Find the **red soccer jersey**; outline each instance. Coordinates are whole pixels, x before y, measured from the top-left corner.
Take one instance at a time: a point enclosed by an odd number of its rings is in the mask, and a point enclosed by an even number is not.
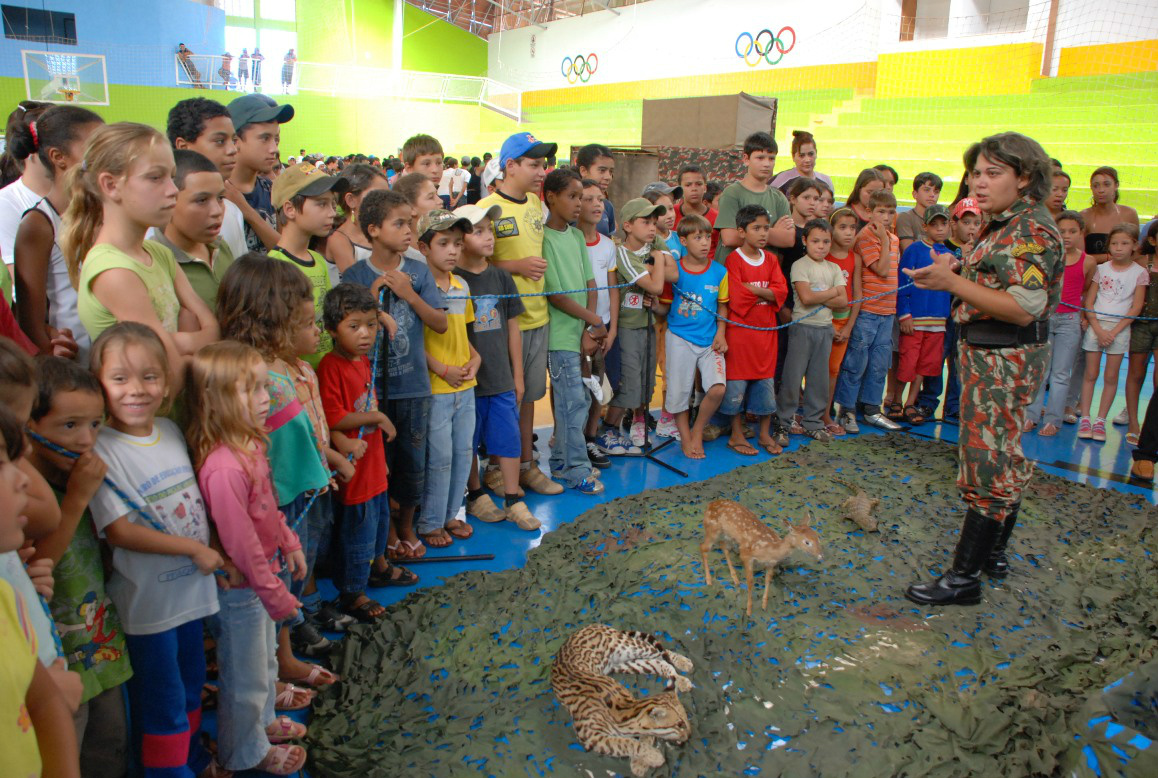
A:
[[[331,351],[323,357],[317,369],[321,398],[327,422],[332,430],[348,414],[378,410],[374,400],[370,361],[364,356],[352,361]],[[365,429],[362,439],[368,444],[363,456],[355,462],[355,475],[347,484],[340,484],[339,493],[344,505],[359,505],[387,491],[387,478],[383,437],[379,427]],[[357,430],[348,430],[344,433],[351,437],[357,436]]]
[[[755,264],[735,249],[728,256],[726,262],[730,295],[729,306],[729,319],[758,327],[772,327],[777,325],[777,313],[788,296],[789,288],[777,258],[772,252],[765,250],[761,262]],[[727,380],[759,380],[775,376],[778,342],[778,333],[752,330],[729,324],[725,331],[728,348],[726,356]],[[776,302],[763,300],[746,287],[744,283],[773,290]]]

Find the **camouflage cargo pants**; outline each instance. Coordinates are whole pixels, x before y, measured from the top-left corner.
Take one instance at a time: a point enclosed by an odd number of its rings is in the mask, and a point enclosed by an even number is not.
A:
[[[1028,407],[1045,377],[1048,364],[1048,343],[1015,348],[987,349],[973,347],[961,340],[959,347],[959,374],[961,383],[958,487],[967,507],[997,521],[1004,521],[1020,503],[1023,490],[1031,477],[1034,464],[1025,458],[1021,445],[1022,429]]]

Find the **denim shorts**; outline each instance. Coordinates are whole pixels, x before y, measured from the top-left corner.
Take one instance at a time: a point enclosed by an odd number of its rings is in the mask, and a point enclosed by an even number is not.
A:
[[[727,380],[725,395],[718,412],[723,415],[734,416],[744,410],[757,416],[769,416],[775,414],[777,410],[773,377],[756,380]]]

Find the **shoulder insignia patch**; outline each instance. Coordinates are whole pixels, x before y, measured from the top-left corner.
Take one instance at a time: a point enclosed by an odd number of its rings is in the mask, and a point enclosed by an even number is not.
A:
[[[1031,241],[1032,242],[1020,242],[1013,247],[1011,253],[1013,257],[1017,258],[1022,256],[1027,253],[1038,255],[1045,253],[1045,248],[1039,244]]]
[[[1021,286],[1028,290],[1037,290],[1044,288],[1044,276],[1041,270],[1035,265],[1031,265],[1023,271],[1021,278]]]
[[[519,235],[518,223],[516,217],[505,217],[499,219],[494,222],[494,230],[496,238],[506,238],[515,237]]]

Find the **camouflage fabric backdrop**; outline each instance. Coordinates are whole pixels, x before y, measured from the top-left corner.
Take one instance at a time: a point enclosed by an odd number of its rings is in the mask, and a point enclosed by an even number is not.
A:
[[[962,512],[955,487],[955,448],[895,435],[813,446],[703,482],[645,493],[602,505],[545,537],[523,568],[499,573],[466,573],[400,602],[379,625],[355,628],[335,662],[345,681],[321,696],[310,726],[311,772],[323,776],[628,775],[627,760],[589,755],[576,743],[568,716],[554,699],[547,679],[553,655],[570,631],[593,622],[650,631],[695,662],[693,691],[680,695],[692,721],[692,738],[684,745],[661,744],[668,762],[651,775],[874,776],[1060,775],[1072,768],[1089,775],[1088,756],[1136,775],[1158,775],[1158,756],[1114,721],[1144,732],[1154,727],[1155,664],[1158,580],[1155,571],[1154,507],[1135,497],[1034,474],[1011,546],[1013,572],[1003,585],[986,584],[981,606],[925,612],[902,598],[903,587],[948,564]],[[744,593],[733,588],[718,550],[711,561],[722,583],[705,588],[698,549],[703,505],[720,497],[738,499],[779,528],[809,508],[826,549],[823,563],[793,555],[774,581],[768,611],[743,616]],[[834,472],[880,499],[881,532],[866,534],[834,511],[850,490],[825,476]],[[618,676],[639,695],[661,688],[655,679]],[[1126,681],[1103,694],[1102,688],[1133,672]]]

